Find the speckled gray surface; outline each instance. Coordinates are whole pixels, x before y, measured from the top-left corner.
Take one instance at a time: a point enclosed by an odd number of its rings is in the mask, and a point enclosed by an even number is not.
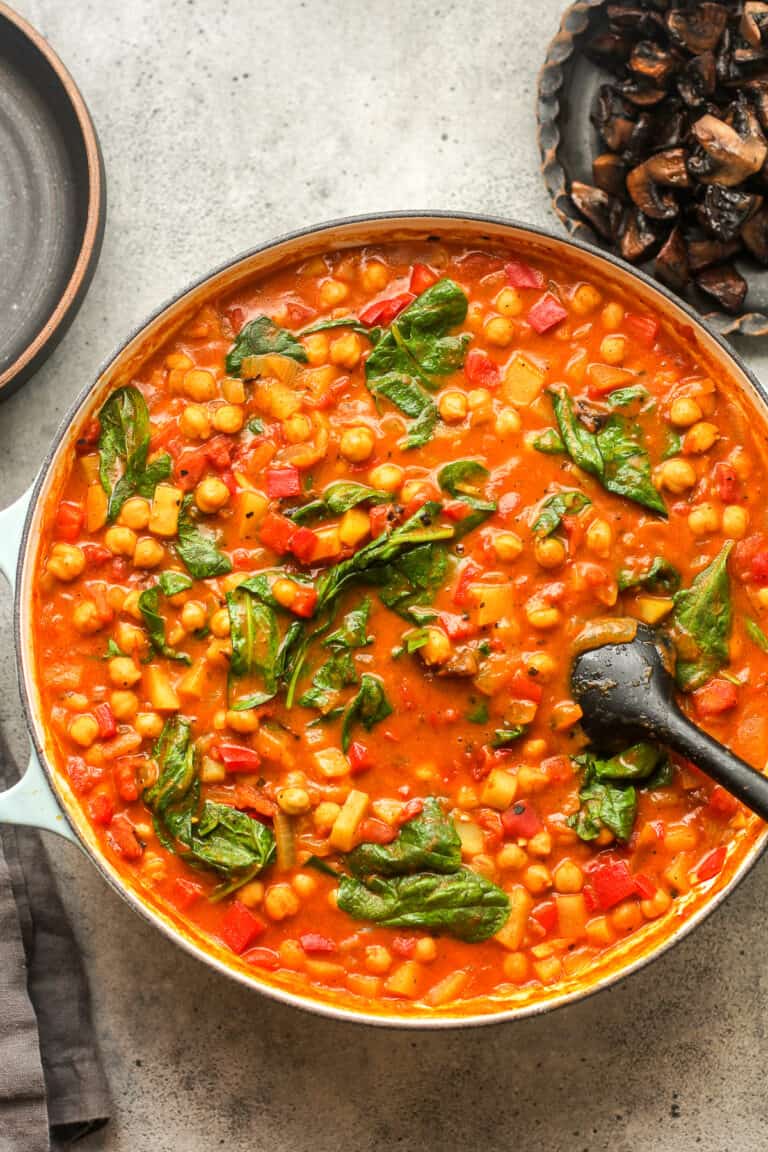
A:
[[[113,346],[150,309],[198,272],[275,233],[333,216],[385,208],[451,207],[499,213],[554,227],[538,174],[533,107],[537,67],[559,19],[559,0],[390,0],[386,4],[349,0],[91,0],[18,0],[22,12],[48,36],[72,70],[91,107],[102,141],[108,176],[109,215],[102,259],[84,308],[58,351],[32,384],[0,407],[0,503],[6,504],[28,485],[65,407]],[[333,1024],[271,1004],[214,976],[147,928],[105,886],[75,848],[47,839],[91,976],[98,1028],[115,1101],[111,1127],[82,1144],[83,1152],[262,1152],[370,1152],[384,1148],[551,1152],[757,1152],[768,1143],[764,1065],[768,1051],[768,860],[763,860],[726,906],[672,953],[610,992],[548,1017],[464,1033],[407,1034]],[[25,740],[7,646],[0,668],[0,715],[21,761]],[[0,588],[0,635],[9,635],[9,597]],[[752,364],[768,372],[768,355],[745,343]]]

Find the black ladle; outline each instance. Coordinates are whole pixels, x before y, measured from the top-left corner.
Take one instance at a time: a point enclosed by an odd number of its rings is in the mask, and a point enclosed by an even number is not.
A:
[[[651,628],[640,624],[634,639],[628,642],[608,644],[580,653],[574,662],[571,675],[572,694],[583,710],[582,725],[592,741],[605,748],[649,738],[682,754],[761,817],[768,822],[768,779],[689,721],[674,701],[672,678],[662,655],[664,643]]]

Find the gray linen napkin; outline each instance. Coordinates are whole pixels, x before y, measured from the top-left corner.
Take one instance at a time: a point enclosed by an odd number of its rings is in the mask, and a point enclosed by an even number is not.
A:
[[[49,1152],[102,1127],[109,1117],[108,1091],[93,1031],[87,985],[78,950],[37,832],[5,826],[0,829],[0,1152]],[[15,777],[7,745],[0,733],[0,787],[7,788]]]

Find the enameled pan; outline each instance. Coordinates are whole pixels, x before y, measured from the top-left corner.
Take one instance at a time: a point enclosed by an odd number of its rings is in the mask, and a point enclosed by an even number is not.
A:
[[[535,228],[496,218],[433,212],[420,212],[359,217],[325,224],[279,238],[241,256],[193,284],[149,318],[113,356],[68,412],[30,491],[0,514],[0,568],[15,588],[14,637],[21,695],[33,747],[24,779],[0,797],[0,822],[31,825],[63,835],[82,849],[104,877],[131,907],[177,944],[220,973],[287,1004],[335,1018],[381,1025],[416,1028],[478,1025],[542,1013],[594,993],[649,962],[693,929],[736,885],[762,853],[768,839],[768,828],[753,823],[745,832],[729,867],[703,891],[692,892],[674,905],[678,913],[684,901],[686,915],[655,920],[614,948],[608,960],[552,989],[538,990],[534,1001],[523,988],[513,995],[436,1011],[432,1016],[393,1013],[373,1002],[362,1010],[313,997],[278,982],[272,974],[256,975],[235,956],[184,930],[127,883],[103,853],[65,777],[56,770],[51,738],[47,732],[35,677],[32,635],[32,585],[44,511],[56,497],[72,457],[74,442],[110,390],[130,380],[138,365],[157,348],[210,297],[220,295],[283,266],[329,250],[392,241],[419,241],[435,238],[475,247],[500,249],[574,266],[585,279],[630,295],[636,306],[660,312],[708,373],[768,411],[768,395],[746,366],[688,307],[645,276],[609,254]]]

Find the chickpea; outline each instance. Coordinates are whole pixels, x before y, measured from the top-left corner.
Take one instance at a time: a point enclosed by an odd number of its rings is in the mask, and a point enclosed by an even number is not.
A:
[[[360,361],[362,350],[362,345],[359,337],[354,331],[337,337],[330,345],[330,363],[349,369],[354,369]]]
[[[561,613],[555,606],[548,606],[538,601],[529,601],[525,611],[528,622],[532,627],[542,630],[548,630],[557,627],[561,620]]]
[[[226,434],[235,434],[242,429],[244,422],[244,409],[241,405],[225,404],[216,408],[213,413],[212,422],[216,431]]]
[[[498,294],[494,302],[497,311],[504,317],[510,317],[519,315],[522,311],[524,306],[522,298],[517,290],[512,287],[505,287]]]
[[[535,677],[545,682],[550,681],[557,671],[558,667],[557,661],[548,652],[538,651],[530,654],[526,661],[527,669],[535,675]]]
[[[522,424],[520,415],[514,408],[503,408],[496,416],[494,427],[497,435],[503,438],[519,434]]]
[[[415,960],[421,963],[429,963],[435,960],[437,956],[437,946],[435,940],[431,937],[423,937],[416,942],[413,955]]]
[[[200,481],[195,490],[195,502],[200,510],[205,513],[214,513],[223,507],[229,502],[230,494],[228,487],[219,477],[209,476]]]
[[[571,894],[581,892],[584,882],[584,876],[581,868],[572,861],[565,859],[556,868],[553,875],[554,886],[557,892],[565,894]]]
[[[561,566],[567,558],[567,551],[565,546],[559,538],[552,536],[535,541],[534,550],[535,559],[540,566],[546,569],[552,569]]]
[[[672,401],[670,409],[670,422],[677,427],[689,427],[695,424],[702,419],[702,411],[696,400],[690,397],[680,397]]]
[[[595,519],[589,526],[586,533],[586,545],[588,549],[600,558],[608,558],[611,551],[613,533],[609,521],[602,519]]]
[[[486,339],[489,343],[499,347],[505,347],[509,345],[514,335],[514,326],[511,320],[506,316],[495,316],[486,320],[483,331]]]
[[[502,965],[505,978],[511,982],[517,984],[522,984],[528,979],[529,973],[529,962],[524,952],[512,952],[505,955],[503,961]]]
[[[142,497],[131,497],[123,504],[117,519],[117,524],[136,531],[144,530],[148,526],[150,515],[150,502]]]
[[[249,908],[254,908],[262,903],[264,896],[264,885],[261,881],[253,880],[239,888],[237,892],[237,897],[239,901]]]
[[[624,309],[616,302],[609,302],[603,310],[601,317],[603,325],[608,329],[615,330],[620,326],[624,316]]]
[[[283,422],[282,429],[286,440],[291,444],[302,443],[310,439],[312,432],[312,425],[308,416],[303,413],[294,413]]]
[[[641,901],[640,906],[643,916],[647,919],[652,919],[657,918],[665,913],[670,907],[672,903],[672,898],[668,892],[662,888],[658,888],[653,897]]]
[[[89,714],[82,714],[75,717],[71,722],[68,729],[70,738],[76,743],[82,747],[87,748],[91,746],[97,738],[99,731],[99,725],[95,718]]]
[[[695,536],[702,537],[718,531],[720,524],[720,516],[716,507],[709,503],[701,503],[692,509],[688,517],[688,525],[691,531]]]
[[[389,463],[384,463],[371,469],[368,475],[368,480],[372,486],[382,491],[395,492],[402,484],[404,476],[404,471],[400,466]]]
[[[162,716],[157,713],[145,712],[143,713],[138,713],[135,719],[134,724],[137,733],[144,738],[157,738],[162,731],[164,724]]]
[[[200,403],[213,399],[216,395],[216,383],[213,374],[205,369],[192,368],[186,372],[183,382],[184,393],[193,401]]]
[[[285,578],[278,578],[274,583],[272,587],[272,594],[277,602],[283,607],[290,609],[293,605],[295,601],[299,591],[298,587],[295,582]]]
[[[129,690],[114,690],[110,696],[110,706],[116,719],[128,721],[133,719],[136,715],[138,711],[138,698],[136,694]]]
[[[687,454],[696,455],[705,453],[712,447],[718,438],[719,431],[716,425],[705,421],[700,421],[690,427],[683,440],[683,451]]]
[[[373,293],[381,291],[385,288],[389,280],[389,272],[386,266],[380,260],[370,260],[365,263],[361,269],[360,276],[362,285],[366,292]]]
[[[188,601],[183,605],[180,618],[182,625],[186,632],[194,632],[200,630],[206,625],[207,615],[204,604],[198,601]]]
[[[132,557],[136,547],[137,540],[136,533],[128,527],[112,526],[105,532],[104,541],[107,548],[114,554]]]
[[[139,601],[141,594],[140,589],[134,589],[127,594],[123,602],[122,609],[122,613],[132,616],[135,620],[143,621],[143,615],[139,606]]]
[[[317,879],[308,873],[304,872],[300,872],[293,877],[292,886],[299,897],[306,898],[313,894],[317,889]]]
[[[117,688],[129,688],[141,679],[141,672],[136,663],[131,657],[120,656],[109,659],[108,666],[109,679]]]
[[[71,582],[81,575],[84,570],[86,562],[83,550],[74,545],[63,543],[57,543],[52,547],[47,563],[47,571],[60,580],[66,582]]]
[[[450,390],[441,395],[438,402],[439,413],[443,421],[450,424],[462,422],[466,417],[468,410],[468,403],[466,394],[457,390]]]
[[[615,930],[621,933],[628,933],[638,928],[642,922],[643,916],[640,906],[634,900],[627,900],[616,906],[610,914],[609,919]]]
[[[342,433],[339,448],[342,455],[349,461],[353,463],[360,463],[368,459],[374,451],[375,445],[375,436],[372,430],[364,425],[344,429]]]
[[[137,542],[133,556],[133,562],[135,567],[148,569],[156,567],[162,563],[166,555],[164,547],[152,537],[144,537]]]
[[[492,545],[498,559],[504,562],[510,562],[516,559],[522,552],[524,547],[522,539],[516,533],[509,531],[496,533],[492,541]]]
[[[229,613],[227,608],[220,608],[213,613],[210,620],[210,629],[213,635],[220,638],[224,638],[230,634],[230,629],[231,625]]]
[[[327,834],[332,827],[341,810],[340,805],[331,801],[322,801],[313,812],[313,821],[316,831],[321,835]]]
[[[235,731],[242,734],[249,734],[257,731],[260,723],[260,717],[257,709],[252,709],[234,710],[228,710],[225,714],[225,719],[226,725]]]
[[[548,830],[542,830],[531,837],[527,844],[527,850],[531,855],[545,857],[549,855],[552,849],[552,837]]]
[[[467,395],[467,401],[469,410],[471,414],[471,422],[473,426],[483,423],[489,422],[494,417],[493,406],[493,400],[490,390],[483,388],[478,388],[470,391]]]
[[[694,486],[696,482],[696,472],[691,463],[679,457],[674,457],[664,462],[660,467],[658,475],[660,485],[675,495],[679,495]]]
[[[506,844],[498,852],[496,858],[496,863],[500,869],[515,871],[525,866],[528,862],[528,858],[527,854],[523,848],[515,844]]]
[[[306,336],[303,342],[309,364],[313,366],[319,366],[327,363],[329,354],[329,340],[328,336],[324,331]]]
[[[623,335],[613,334],[603,338],[599,350],[602,361],[610,365],[620,365],[624,360],[626,348],[626,341]]]
[[[293,816],[305,814],[310,810],[311,802],[309,794],[304,788],[294,787],[287,787],[277,791],[277,802],[282,811],[289,815]]]
[[[571,305],[572,309],[577,315],[582,316],[594,311],[602,303],[602,297],[599,291],[590,284],[584,283],[578,286],[574,292],[571,299]]]
[[[339,280],[328,278],[320,285],[319,298],[320,304],[323,309],[328,309],[337,306],[347,299],[349,292],[349,288],[346,284]]]
[[[298,912],[300,905],[299,898],[289,884],[285,883],[272,884],[266,891],[264,898],[264,910],[271,920],[281,921],[294,915]]]
[[[728,505],[723,509],[722,522],[722,530],[725,536],[732,539],[742,539],[746,534],[749,522],[749,514],[746,508],[736,505]]]
[[[387,948],[381,945],[370,945],[365,950],[365,958],[364,963],[369,972],[377,974],[384,974],[389,970],[392,964],[393,960],[391,953]]]
[[[544,864],[535,863],[528,866],[523,874],[522,879],[525,886],[533,895],[541,894],[552,886],[552,879],[550,871]]]
[[[72,623],[76,630],[82,634],[87,635],[97,632],[103,627],[104,622],[94,602],[86,600],[76,606],[72,615]]]
[[[483,322],[484,310],[483,305],[479,302],[470,302],[465,323],[466,327],[473,332],[478,332],[482,326]]]
[[[439,628],[429,627],[427,631],[428,640],[419,651],[427,664],[434,665],[444,664],[451,656],[453,649],[452,643],[446,633]]]

